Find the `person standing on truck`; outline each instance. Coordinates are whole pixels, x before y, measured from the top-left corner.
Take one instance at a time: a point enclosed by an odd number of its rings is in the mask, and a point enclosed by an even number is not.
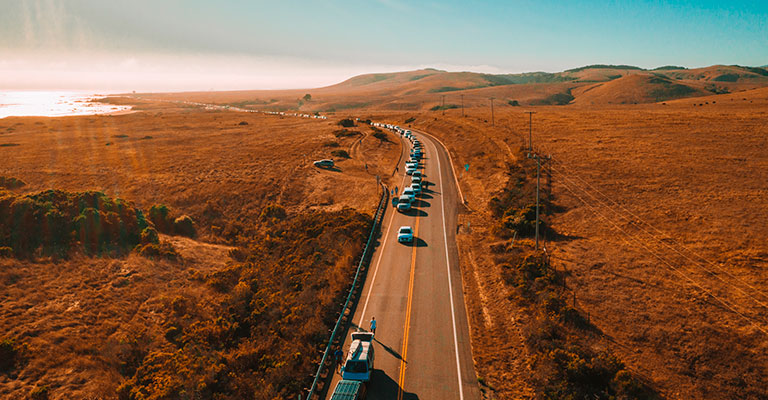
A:
[[[376,330],[377,323],[374,316],[371,320],[370,323],[370,331],[375,334]]]

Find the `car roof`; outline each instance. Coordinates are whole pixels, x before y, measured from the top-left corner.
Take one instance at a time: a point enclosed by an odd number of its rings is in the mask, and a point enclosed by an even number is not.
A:
[[[406,229],[407,230],[412,230],[412,227],[408,226],[402,226],[398,229],[402,230]]]
[[[363,361],[368,359],[371,342],[358,340],[354,340],[350,346],[349,354],[348,355],[347,360],[358,360]]]

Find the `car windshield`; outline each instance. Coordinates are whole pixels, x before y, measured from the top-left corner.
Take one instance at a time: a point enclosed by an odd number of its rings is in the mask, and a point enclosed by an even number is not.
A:
[[[405,228],[401,228],[400,231],[401,234],[407,234],[411,233],[411,229],[407,227],[403,227]]]

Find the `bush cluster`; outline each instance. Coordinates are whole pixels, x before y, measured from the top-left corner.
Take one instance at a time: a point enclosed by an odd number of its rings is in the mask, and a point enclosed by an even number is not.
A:
[[[16,341],[15,339],[5,337],[0,339],[0,373],[6,373],[11,371],[14,369],[24,356],[25,346]]]
[[[345,129],[342,129],[334,131],[334,135],[339,138],[348,137],[358,136],[362,136],[362,132]]]
[[[542,398],[553,399],[615,399],[654,398],[653,392],[633,377],[616,357],[609,353],[593,351],[588,342],[593,327],[581,313],[569,304],[567,292],[563,290],[563,277],[551,268],[544,253],[518,247],[498,246],[492,250],[500,267],[502,281],[513,289],[510,298],[528,309],[530,314],[523,333],[527,345],[538,361],[534,371],[534,378]],[[512,231],[521,235],[531,235],[535,229],[535,204],[531,201],[534,197],[535,167],[525,164],[510,167],[508,184],[489,201],[490,214],[499,221],[495,234],[506,239]],[[547,197],[543,196],[543,205],[549,205]]]
[[[331,155],[335,157],[342,158],[350,158],[350,157],[349,153],[345,150],[333,150],[332,152],[331,150]]]
[[[337,124],[341,126],[347,128],[356,126],[355,121],[349,118],[344,118],[346,119],[341,119]]]
[[[261,215],[272,222],[248,244],[238,249],[239,258],[245,260],[209,274],[205,279],[209,285],[224,296],[213,319],[195,315],[193,302],[176,298],[168,305],[173,312],[163,335],[169,344],[144,355],[118,392],[120,399],[200,398],[234,399],[247,398],[294,398],[305,387],[319,360],[321,346],[327,338],[327,331],[334,321],[355,269],[354,261],[358,257],[370,226],[370,217],[349,209],[332,212],[312,212],[288,217],[280,206],[271,205],[262,210]]]
[[[10,247],[17,257],[30,257],[37,254],[64,256],[74,249],[79,249],[89,254],[120,254],[132,250],[140,241],[141,232],[150,225],[140,210],[121,199],[113,199],[100,192],[71,193],[58,190],[50,190],[36,194],[17,196],[7,193],[0,194],[0,247]]]
[[[184,215],[174,218],[169,208],[163,204],[153,205],[148,212],[149,219],[155,226],[159,232],[167,234],[172,234],[190,237],[196,237],[196,229],[195,224],[191,217]]]
[[[16,178],[12,177],[10,177],[0,176],[0,188],[13,189],[19,188],[25,186],[26,184],[25,182]]]

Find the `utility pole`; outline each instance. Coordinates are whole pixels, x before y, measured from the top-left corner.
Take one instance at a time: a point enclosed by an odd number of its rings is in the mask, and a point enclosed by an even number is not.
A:
[[[493,103],[494,97],[491,97],[490,99],[491,103],[491,107],[492,121],[492,126],[495,126],[494,116],[494,112]]]
[[[463,118],[465,116],[464,109],[464,95],[462,94],[460,95],[461,99],[461,103],[462,115]]]
[[[442,115],[445,115],[445,95],[442,95],[441,105],[442,111]]]
[[[536,238],[535,242],[536,250],[539,251],[539,229],[540,221],[539,217],[540,213],[540,173],[541,163],[542,159],[540,155],[535,153],[529,153],[527,158],[532,158],[536,160],[537,164],[537,176],[536,199],[536,207],[535,234]],[[547,156],[544,160],[545,162],[551,159],[551,156]]]
[[[529,151],[531,152],[533,151],[532,146],[532,115],[536,112],[532,111],[526,111],[528,112],[524,112],[529,114]]]

